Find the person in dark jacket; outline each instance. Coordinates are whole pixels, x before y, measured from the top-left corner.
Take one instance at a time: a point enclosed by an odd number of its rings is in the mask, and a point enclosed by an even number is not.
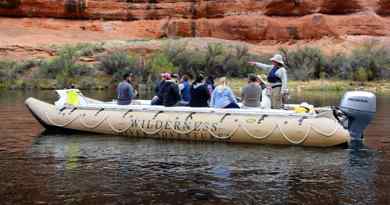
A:
[[[156,83],[155,91],[155,95],[152,99],[151,101],[151,105],[163,105],[162,100],[162,95],[161,91],[164,85],[166,79],[170,79],[171,77],[172,76],[168,73],[161,73],[161,79],[157,82]]]
[[[174,80],[172,80],[171,75],[165,72],[164,77],[164,83],[160,84],[159,92],[158,92],[157,96],[154,97],[152,101],[152,105],[162,105],[170,107],[175,105],[179,102],[180,98],[179,88],[177,84],[176,84]]]
[[[133,86],[131,85],[132,75],[128,73],[126,73],[123,77],[123,81],[119,83],[119,84],[117,87],[117,104],[120,105],[127,105],[131,104],[132,98],[135,96]]]
[[[191,107],[208,107],[208,102],[210,99],[210,94],[206,84],[204,82],[204,78],[202,75],[198,75],[195,80],[191,86],[190,91],[191,99],[189,105]]]
[[[208,76],[205,82],[205,84],[207,87],[209,91],[210,94],[210,96],[215,88],[215,86],[214,77],[210,76]]]

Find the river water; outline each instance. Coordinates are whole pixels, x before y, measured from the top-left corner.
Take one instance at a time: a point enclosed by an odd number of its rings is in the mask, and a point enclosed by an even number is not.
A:
[[[359,150],[354,150],[339,148],[306,148],[300,147],[171,141],[95,135],[40,134],[43,129],[25,108],[23,101],[30,96],[53,102],[56,96],[53,91],[2,92],[0,94],[0,204],[203,204],[364,204],[390,204],[390,127],[390,96],[378,96],[378,112],[373,122],[366,131],[366,147]],[[305,95],[294,93],[291,102],[308,101],[317,105],[337,105],[343,93],[311,93]],[[110,92],[95,92],[87,92],[88,96],[103,100],[109,100],[114,95]]]

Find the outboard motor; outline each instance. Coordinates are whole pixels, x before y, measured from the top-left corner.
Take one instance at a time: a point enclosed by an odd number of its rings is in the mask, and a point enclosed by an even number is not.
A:
[[[339,107],[341,111],[345,114],[348,119],[348,129],[350,133],[352,140],[357,140],[361,141],[363,138],[363,134],[364,130],[369,124],[373,118],[376,111],[376,97],[373,93],[364,91],[351,91],[346,93],[345,93],[342,99]]]

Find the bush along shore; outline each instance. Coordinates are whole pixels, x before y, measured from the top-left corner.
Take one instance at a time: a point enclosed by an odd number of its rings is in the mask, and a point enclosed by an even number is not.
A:
[[[219,43],[210,43],[205,46],[199,47],[189,46],[185,41],[167,40],[158,48],[140,53],[125,46],[113,48],[107,48],[104,43],[67,45],[55,49],[56,56],[46,59],[33,59],[20,62],[11,60],[0,60],[0,89],[53,89],[70,87],[72,85],[80,89],[105,89],[114,87],[125,72],[131,72],[137,75],[137,84],[153,85],[160,72],[170,72],[195,75],[200,73],[216,77],[226,75],[232,78],[234,86],[245,83],[244,78],[250,73],[264,73],[260,70],[246,62],[250,61],[269,62],[270,55],[250,53],[246,46],[236,45],[227,45]],[[360,46],[353,48],[350,53],[333,53],[327,56],[320,48],[312,47],[304,47],[291,50],[282,48],[278,51],[284,56],[289,76],[291,90],[340,91],[362,87],[377,92],[390,92],[390,49],[373,42],[366,42]]]

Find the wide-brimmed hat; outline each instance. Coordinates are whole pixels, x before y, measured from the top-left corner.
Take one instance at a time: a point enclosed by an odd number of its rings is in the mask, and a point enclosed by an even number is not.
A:
[[[257,78],[261,81],[259,82],[263,82],[266,83],[265,79],[267,79],[267,76],[264,74],[260,74],[262,75],[257,75]]]
[[[275,54],[270,60],[281,64],[284,65],[283,56],[279,54]]]

